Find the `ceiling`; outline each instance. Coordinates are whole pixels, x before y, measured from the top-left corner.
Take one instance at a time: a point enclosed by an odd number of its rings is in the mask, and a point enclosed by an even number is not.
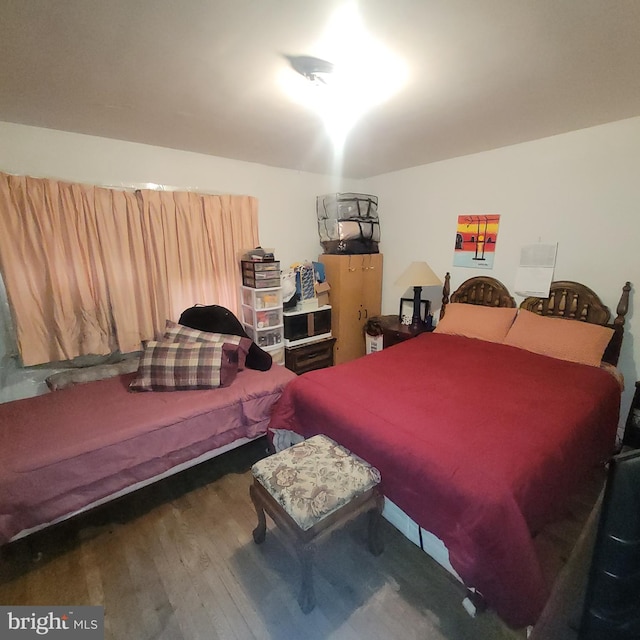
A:
[[[332,9],[341,3],[329,0],[31,0],[0,0],[0,120],[192,151],[273,166],[322,173],[340,171],[347,177],[362,178],[640,115],[640,0],[360,0],[360,14],[369,31],[408,64],[409,80],[399,94],[368,112],[353,129],[338,160],[319,117],[286,97],[276,79],[288,66],[281,54],[320,55],[313,49]]]

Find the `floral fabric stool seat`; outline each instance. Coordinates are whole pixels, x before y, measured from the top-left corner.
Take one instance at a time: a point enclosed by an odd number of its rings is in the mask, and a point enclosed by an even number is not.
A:
[[[369,512],[368,529],[369,550],[376,556],[384,550],[378,526],[385,501],[378,488],[380,474],[377,469],[324,435],[318,435],[255,463],[252,468],[253,482],[250,488],[250,495],[258,515],[258,525],[253,532],[254,541],[259,544],[265,540],[266,532],[265,511],[293,542],[301,564],[302,580],[298,601],[303,612],[308,613],[315,607],[315,599],[312,575],[313,553],[317,541],[348,521],[365,512]]]

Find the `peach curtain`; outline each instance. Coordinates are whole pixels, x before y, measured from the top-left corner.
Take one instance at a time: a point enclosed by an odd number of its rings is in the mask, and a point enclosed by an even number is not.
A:
[[[238,262],[241,252],[258,244],[256,199],[245,196],[216,196],[182,192],[140,191],[136,193],[0,173],[0,264],[17,333],[17,343],[24,366],[66,360],[83,355],[139,350],[142,341],[161,335],[167,318],[177,320],[182,310],[194,304],[222,304],[237,313],[237,292],[240,281]]]
[[[239,262],[242,253],[258,245],[257,199],[247,196],[213,195],[184,192],[141,190],[138,194],[142,216],[143,235],[147,240],[145,249],[151,287],[150,299],[156,326],[156,334],[164,329],[166,317],[176,321],[183,310],[195,304],[219,304],[238,314],[238,291],[241,281]]]

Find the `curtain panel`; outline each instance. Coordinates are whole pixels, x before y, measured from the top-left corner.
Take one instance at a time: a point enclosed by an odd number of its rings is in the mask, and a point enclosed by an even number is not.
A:
[[[195,304],[220,304],[238,314],[237,290],[240,284],[239,255],[258,244],[257,199],[247,196],[222,196],[182,192],[144,190],[133,192],[0,173],[0,265],[15,326],[18,347],[24,366],[72,359],[84,355],[105,355],[116,351],[127,352],[139,350],[143,341],[161,336],[167,319],[177,320],[184,309]]]

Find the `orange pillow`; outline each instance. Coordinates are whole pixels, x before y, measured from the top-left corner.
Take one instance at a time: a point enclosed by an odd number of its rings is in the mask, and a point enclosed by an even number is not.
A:
[[[502,342],[514,321],[518,310],[514,308],[490,307],[461,303],[451,303],[446,306],[445,315],[438,323],[433,332],[457,335],[494,342]]]
[[[521,308],[516,319],[508,333],[504,343],[540,354],[592,366],[600,366],[603,354],[614,332],[611,328],[587,323],[582,321],[559,318],[543,317]]]

